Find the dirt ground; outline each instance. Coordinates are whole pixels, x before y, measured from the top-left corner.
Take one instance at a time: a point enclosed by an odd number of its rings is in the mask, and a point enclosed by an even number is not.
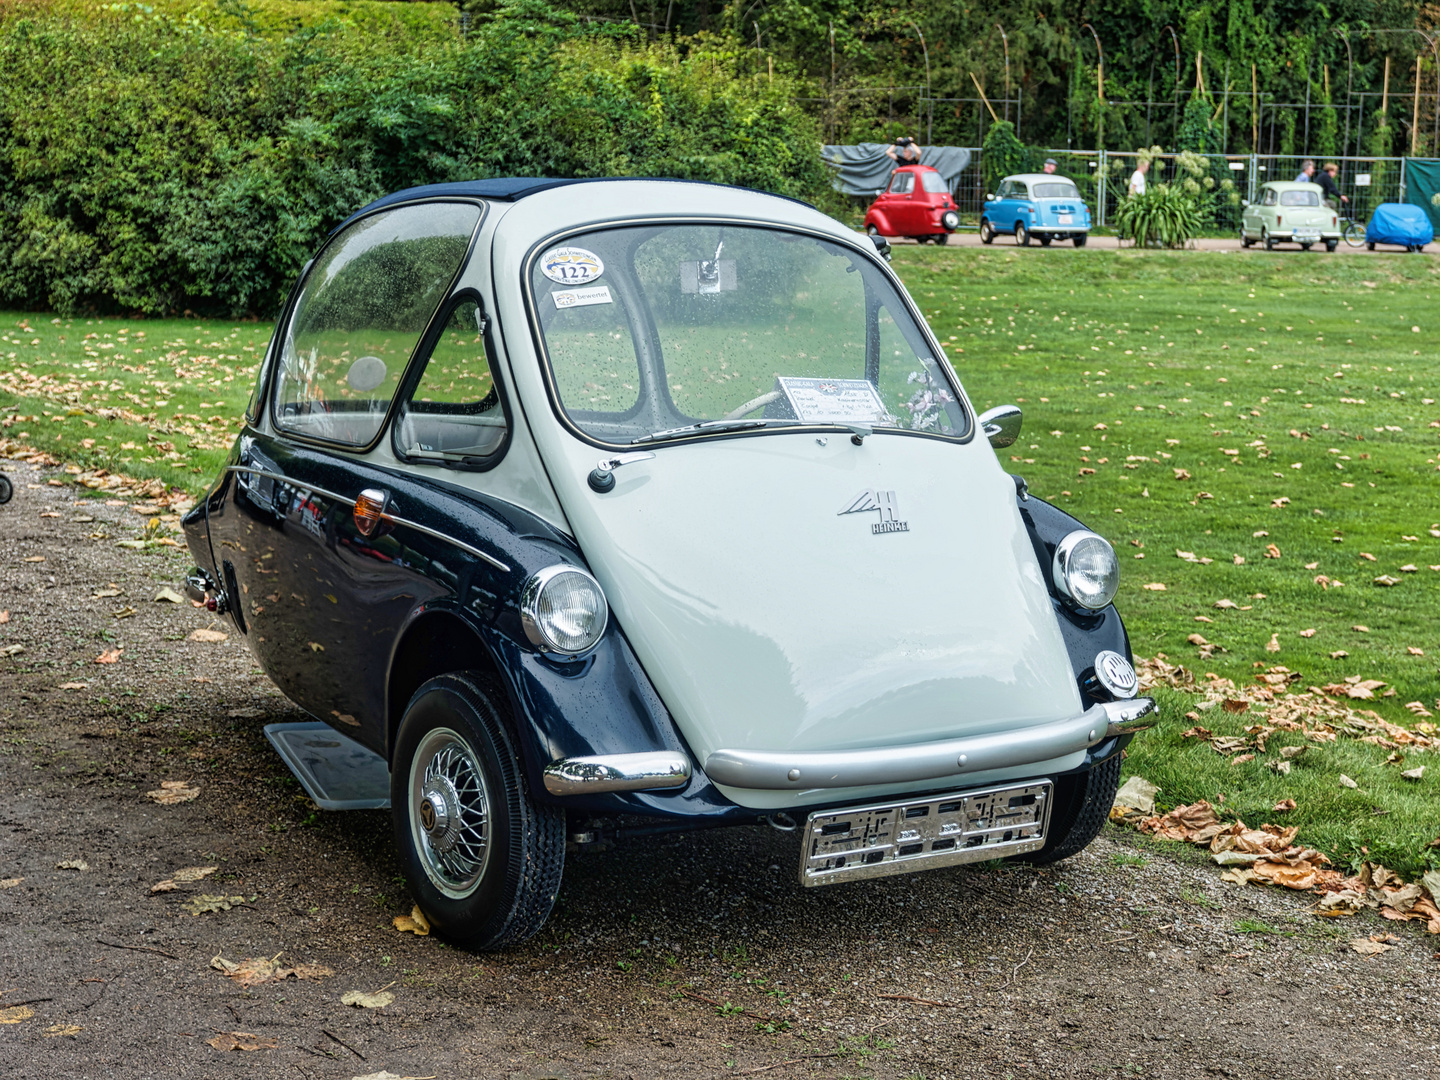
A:
[[[1337,923],[1309,916],[1307,896],[1220,883],[1218,869],[1176,859],[1113,831],[1069,863],[1045,870],[985,865],[810,891],[796,884],[797,839],[765,827],[656,838],[570,859],[555,916],[535,940],[505,954],[473,955],[392,927],[411,905],[393,857],[385,812],[317,813],[263,737],[263,724],[301,718],[258,671],[235,632],[197,608],[152,600],[160,586],[179,586],[184,549],[116,547],[139,532],[144,515],[48,483],[62,473],[0,461],[17,486],[0,516],[0,750],[0,1075],[10,1078],[247,1076],[334,1080],[377,1074],[444,1078],[927,1077],[1432,1077],[1440,1076],[1440,942],[1409,927],[1362,916]],[[242,987],[210,963],[277,956],[281,965],[320,964],[334,974]],[[168,780],[198,786],[197,799],[163,807],[145,796]],[[152,886],[189,866],[218,866],[211,877],[158,893]],[[1391,932],[1393,949],[1362,959],[1345,941]],[[341,1003],[347,990],[391,993],[394,1003],[372,1010]],[[202,894],[241,898],[231,908],[192,916],[185,908]],[[229,631],[223,643],[187,639],[203,627]],[[237,1031],[261,1049],[216,1049]],[[96,656],[120,648],[118,663],[96,664]]]

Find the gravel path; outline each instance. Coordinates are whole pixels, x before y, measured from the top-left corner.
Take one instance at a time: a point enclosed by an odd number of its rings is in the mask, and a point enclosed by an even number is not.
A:
[[[186,569],[183,549],[124,550],[115,541],[139,534],[140,514],[48,484],[61,473],[0,461],[17,486],[0,515],[0,723],[0,1075],[10,1078],[251,1076],[338,1080],[377,1073],[440,1078],[722,1077],[1262,1077],[1433,1078],[1440,1074],[1440,941],[1366,915],[1336,923],[1309,916],[1306,896],[1220,883],[1218,869],[1173,859],[1116,830],[1068,863],[1046,870],[988,865],[811,891],[796,885],[797,839],[762,827],[657,838],[570,859],[556,915],[537,939],[507,954],[473,955],[395,930],[391,919],[410,910],[382,812],[317,813],[262,737],[264,723],[301,718],[257,670],[235,631],[193,607],[151,600]],[[281,965],[321,964],[334,974],[243,988],[210,965],[212,960],[277,956]],[[162,807],[145,796],[167,780],[198,786],[197,799]],[[153,893],[154,884],[189,866],[219,868],[204,880]],[[1392,932],[1394,948],[1366,960],[1346,940]],[[380,1010],[343,1005],[344,992],[385,990],[395,1000]],[[238,898],[228,910],[188,914],[200,894]],[[227,630],[223,643],[187,639],[204,627]],[[120,647],[117,664],[93,661]]]

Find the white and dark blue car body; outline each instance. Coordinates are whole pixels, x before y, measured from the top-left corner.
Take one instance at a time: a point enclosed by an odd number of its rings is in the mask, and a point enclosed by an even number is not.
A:
[[[984,243],[992,243],[997,235],[1012,235],[1018,245],[1029,245],[1033,239],[1046,246],[1056,239],[1069,239],[1078,247],[1085,246],[1092,223],[1090,213],[1075,183],[1061,174],[1016,174],[1002,180],[994,194],[987,194],[980,224],[980,236]]]
[[[1014,442],[1021,414],[1009,405],[977,417],[932,332],[871,241],[803,204],[753,191],[679,182],[512,179],[420,187],[378,200],[341,225],[302,273],[271,341],[241,435],[210,493],[185,519],[194,594],[228,614],[265,671],[294,702],[387,759],[397,847],[417,901],[439,930],[476,948],[498,948],[536,933],[555,902],[567,847],[613,839],[619,822],[648,829],[798,822],[800,878],[807,886],[1004,856],[1050,861],[1079,851],[1102,825],[1118,782],[1120,750],[1154,710],[1137,692],[1126,633],[1111,601],[1119,568],[1108,544],[1003,471],[993,448]]]

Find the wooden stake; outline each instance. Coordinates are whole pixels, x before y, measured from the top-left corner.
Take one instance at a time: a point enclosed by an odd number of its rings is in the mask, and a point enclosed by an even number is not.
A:
[[[1324,88],[1327,99],[1330,97],[1330,90],[1328,70],[1328,65],[1323,65],[1322,67],[1324,83]]]
[[[1197,50],[1196,63],[1196,86],[1202,95],[1205,95],[1205,89],[1202,62],[1203,53]]]
[[[969,74],[979,93],[982,101],[996,123],[1000,122],[1000,119],[991,105],[982,87],[974,73],[970,72]]]
[[[1259,153],[1258,136],[1259,117],[1258,106],[1258,77],[1256,65],[1252,63],[1252,153]]]
[[[1422,68],[1422,58],[1417,54],[1412,119],[1412,129],[1411,148],[1410,152],[1412,156],[1418,156],[1418,145],[1419,131],[1418,126],[1420,83]]]
[[[1384,79],[1381,110],[1382,117],[1388,117],[1388,87],[1390,75],[1391,59],[1388,54],[1385,60]]]

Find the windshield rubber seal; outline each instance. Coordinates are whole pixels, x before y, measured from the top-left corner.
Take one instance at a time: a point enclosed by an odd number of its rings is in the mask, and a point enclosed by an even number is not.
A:
[[[571,418],[560,399],[552,365],[540,327],[539,310],[530,281],[535,263],[543,251],[571,238],[608,229],[654,225],[729,225],[750,226],[793,233],[845,246],[883,273],[932,350],[932,359],[942,371],[967,423],[958,436],[896,427],[874,427],[873,435],[920,437],[963,445],[972,441],[978,426],[974,411],[949,360],[934,333],[893,269],[879,257],[872,244],[864,246],[856,239],[788,223],[753,218],[716,215],[667,215],[600,220],[556,231],[534,243],[522,261],[520,286],[530,324],[531,336],[552,410],[560,424],[579,440],[600,449],[625,451],[640,446],[651,448],[721,439],[775,435],[846,432],[851,428],[843,424],[788,424],[781,426],[701,431],[643,442],[609,442],[585,432]]]

